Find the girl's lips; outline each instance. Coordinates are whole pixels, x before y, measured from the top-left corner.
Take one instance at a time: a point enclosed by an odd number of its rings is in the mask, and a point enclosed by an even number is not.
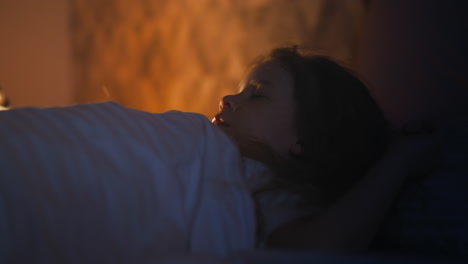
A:
[[[229,126],[219,114],[218,114],[212,119],[212,123],[219,126]]]

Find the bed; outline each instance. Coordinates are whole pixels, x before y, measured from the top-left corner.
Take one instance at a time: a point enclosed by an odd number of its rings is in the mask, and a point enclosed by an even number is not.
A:
[[[0,186],[0,260],[7,260],[57,262],[206,263],[277,263],[302,262],[339,263],[455,263],[466,259],[468,252],[468,200],[466,192],[468,155],[466,155],[468,124],[467,120],[457,120],[447,123],[439,134],[444,147],[443,165],[426,180],[408,183],[384,224],[373,245],[372,253],[359,255],[255,249],[255,205],[243,180],[242,161],[231,141],[202,115],[173,111],[158,115],[125,108],[113,102],[97,104],[80,105],[64,108],[24,108],[0,112],[1,171]]]

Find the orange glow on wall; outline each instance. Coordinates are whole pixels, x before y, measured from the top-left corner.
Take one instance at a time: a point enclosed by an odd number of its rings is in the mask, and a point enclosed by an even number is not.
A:
[[[31,0],[0,0],[0,87],[10,101],[13,106],[59,106],[72,104],[74,99],[71,78],[71,55],[69,23],[69,1],[45,0],[41,1]]]
[[[332,1],[328,0],[314,1],[299,0],[295,1],[280,0],[276,1],[258,0],[229,1],[207,0],[137,0],[96,1],[92,0],[73,0],[71,6],[71,22],[74,68],[74,80],[77,101],[81,103],[114,100],[126,106],[148,111],[159,112],[174,109],[202,113],[209,116],[216,112],[219,99],[224,95],[234,92],[248,65],[254,58],[274,47],[295,44],[316,49],[348,63],[353,62],[365,11],[362,1]]]

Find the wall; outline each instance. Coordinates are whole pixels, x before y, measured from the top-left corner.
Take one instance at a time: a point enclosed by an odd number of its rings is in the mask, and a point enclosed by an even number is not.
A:
[[[468,20],[466,14],[468,7],[467,1],[411,0],[376,0],[371,2],[368,19],[360,50],[359,70],[369,84],[378,101],[390,119],[395,123],[400,124],[420,119],[427,119],[436,122],[461,116],[468,116]]]
[[[33,0],[0,0],[0,85],[10,100],[13,106],[50,106],[67,105],[73,103],[74,94],[70,76],[71,64],[69,34],[69,18],[68,1],[56,0],[43,0],[39,1]]]
[[[74,84],[77,91],[77,100],[83,103],[110,100],[114,100],[126,106],[148,111],[159,112],[172,109],[202,113],[209,116],[216,112],[220,97],[236,91],[238,84],[248,65],[254,58],[274,47],[295,44],[314,49],[349,64],[353,63],[365,13],[364,1],[348,0],[319,0],[315,1],[301,0],[238,0],[234,1],[204,0],[116,0],[112,1],[72,0],[72,32],[74,75]]]

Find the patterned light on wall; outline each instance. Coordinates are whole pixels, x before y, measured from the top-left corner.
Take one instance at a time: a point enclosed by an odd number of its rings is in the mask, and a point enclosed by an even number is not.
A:
[[[217,102],[222,95],[234,92],[249,63],[256,57],[274,47],[296,44],[315,49],[350,64],[352,63],[366,8],[362,2],[353,0],[341,1],[319,0],[315,1],[299,0],[295,1],[279,0],[274,1],[262,0],[221,1],[217,0],[116,0],[112,1],[72,0],[72,40],[74,55],[74,76],[78,103],[114,100],[126,106],[148,111],[159,112],[174,109],[202,113],[210,117],[217,109]]]

